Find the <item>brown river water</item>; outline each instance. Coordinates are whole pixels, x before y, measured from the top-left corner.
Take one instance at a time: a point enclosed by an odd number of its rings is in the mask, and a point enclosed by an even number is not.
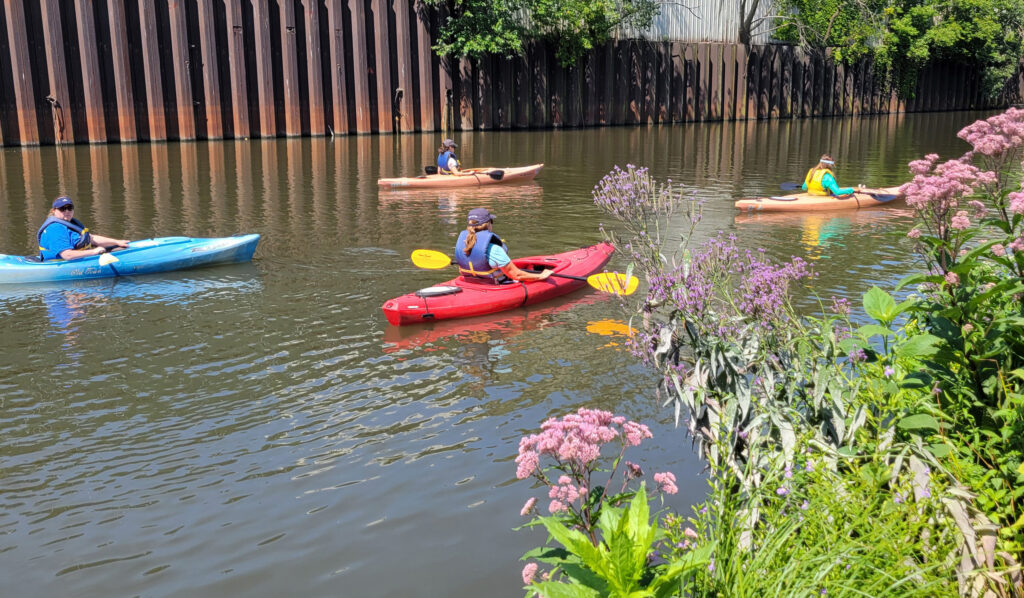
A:
[[[706,200],[701,239],[724,231],[783,260],[798,255],[815,263],[817,294],[858,299],[873,284],[890,285],[917,266],[905,236],[912,219],[905,207],[817,215],[739,216],[731,205],[739,197],[778,194],[779,182],[798,181],[824,150],[837,156],[839,184],[894,185],[906,180],[906,163],[933,151],[950,158],[969,149],[954,134],[984,113],[955,112],[854,118],[571,130],[456,133],[466,166],[546,164],[534,184],[446,191],[377,191],[379,177],[413,175],[434,161],[440,135],[0,149],[0,253],[33,253],[36,231],[54,197],[67,193],[92,231],[118,237],[263,235],[253,263],[162,275],[61,285],[0,288],[0,564],[4,596],[374,596],[522,596],[519,556],[544,540],[541,530],[517,530],[521,504],[537,492],[514,476],[518,440],[545,420],[587,406],[607,409],[650,424],[655,436],[629,458],[652,470],[674,470],[681,490],[666,505],[684,513],[705,495],[707,483],[690,442],[655,399],[656,376],[634,361],[615,325],[624,318],[616,301],[586,290],[549,304],[483,318],[399,329],[388,326],[379,307],[392,297],[448,279],[453,272],[417,270],[408,258],[414,248],[450,250],[470,208],[489,207],[514,256],[553,253],[598,241],[603,218],[590,199],[593,186],[616,164],[646,165],[657,178],[679,182]]]

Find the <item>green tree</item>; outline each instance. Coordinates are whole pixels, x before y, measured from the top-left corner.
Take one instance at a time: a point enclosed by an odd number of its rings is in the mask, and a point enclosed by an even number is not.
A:
[[[549,40],[556,44],[556,56],[562,65],[572,65],[586,52],[606,42],[615,29],[621,27],[648,28],[659,10],[655,0],[426,0],[431,5],[447,7],[447,18],[441,23],[439,37],[433,49],[443,56],[478,58],[487,54],[512,55],[522,54],[526,45],[532,41]]]
[[[1024,2],[1016,0],[780,0],[784,23],[777,34],[780,39],[819,49],[834,48],[836,59],[849,63],[867,56],[873,57],[877,69],[895,81],[904,97],[909,96],[921,68],[930,60],[943,60],[961,63],[973,67],[983,74],[984,90],[991,95],[999,93],[1024,54]]]

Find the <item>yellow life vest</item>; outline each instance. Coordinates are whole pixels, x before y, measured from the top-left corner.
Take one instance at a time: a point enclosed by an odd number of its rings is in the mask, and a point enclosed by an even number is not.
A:
[[[822,178],[826,173],[832,175],[834,179],[834,175],[830,169],[819,169],[815,168],[810,169],[805,179],[805,183],[807,187],[807,192],[812,195],[827,196],[831,194],[822,185]]]

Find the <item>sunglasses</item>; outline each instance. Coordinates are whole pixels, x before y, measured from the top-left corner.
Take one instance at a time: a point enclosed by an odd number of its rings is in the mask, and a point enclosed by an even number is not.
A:
[[[67,211],[71,211],[75,209],[73,205],[67,205],[56,209],[63,212]]]

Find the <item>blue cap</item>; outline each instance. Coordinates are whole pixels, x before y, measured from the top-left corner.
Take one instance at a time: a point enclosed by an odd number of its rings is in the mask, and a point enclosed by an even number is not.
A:
[[[54,200],[52,205],[52,209],[58,209],[65,206],[73,205],[72,201],[69,197],[65,196],[61,196]]]
[[[469,211],[467,222],[468,221],[468,225],[475,226],[494,221],[494,216],[485,208],[475,208]]]

